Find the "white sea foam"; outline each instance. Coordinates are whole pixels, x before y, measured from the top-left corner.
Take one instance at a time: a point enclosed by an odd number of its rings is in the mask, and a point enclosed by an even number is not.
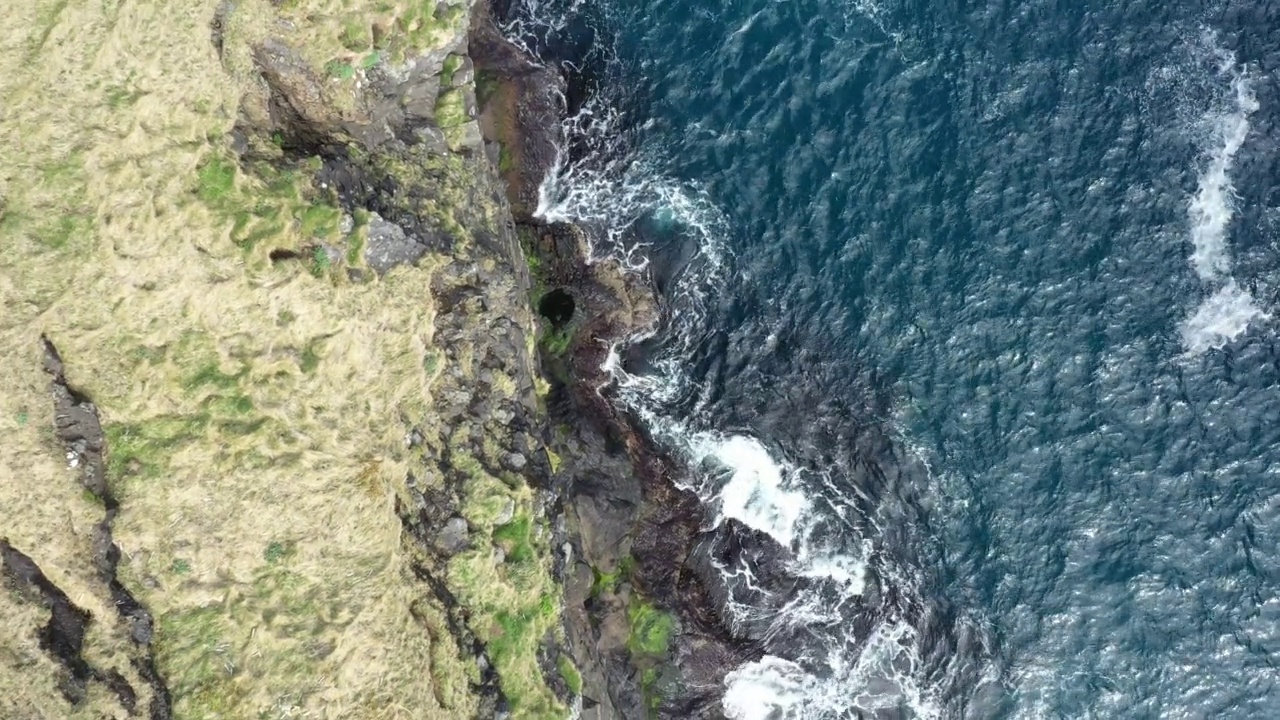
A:
[[[544,38],[556,35],[565,30],[569,24],[583,9],[583,0],[516,0],[521,8],[520,12],[512,12],[506,23],[500,28],[507,39],[531,57],[537,57],[538,53],[527,40],[536,37]]]
[[[1227,242],[1227,231],[1234,212],[1235,192],[1229,172],[1235,157],[1248,135],[1250,115],[1259,107],[1247,75],[1232,63],[1227,70],[1233,75],[1234,108],[1218,114],[1213,122],[1218,138],[1207,165],[1198,180],[1198,190],[1191,200],[1188,211],[1191,229],[1190,235],[1194,248],[1190,261],[1199,276],[1203,281],[1217,281],[1229,276],[1231,269],[1230,251]]]
[[[743,435],[724,435],[711,431],[693,431],[677,420],[650,415],[648,425],[663,443],[681,453],[688,464],[702,471],[695,478],[696,485],[686,488],[695,492],[716,512],[716,525],[732,519],[767,535],[793,554],[791,569],[796,575],[833,583],[846,596],[861,594],[865,587],[867,568],[864,560],[871,550],[866,542],[851,551],[832,546],[829,540],[816,536],[816,527],[822,516],[809,498],[802,470],[787,461],[776,459],[758,439]]]
[[[1189,355],[1198,355],[1208,350],[1221,348],[1242,334],[1251,323],[1268,319],[1270,315],[1262,310],[1250,294],[1239,287],[1233,279],[1197,306],[1194,313],[1184,321],[1181,330],[1184,346]]]
[[[723,702],[726,715],[734,720],[780,720],[799,717],[792,712],[803,699],[812,695],[819,685],[818,680],[796,663],[774,656],[765,656],[761,660],[744,665],[728,674],[725,679],[727,689]]]
[[[828,647],[829,655],[823,659],[824,674],[820,677],[798,663],[771,655],[738,668],[726,677],[726,693],[721,705],[731,720],[831,720],[848,717],[853,709],[863,713],[908,707],[916,719],[933,720],[942,717],[942,709],[936,698],[922,688],[918,679],[919,658],[914,651],[916,631],[906,622],[887,621],[879,624],[857,653],[849,653],[842,647]]]
[[[1201,124],[1209,129],[1206,152],[1208,160],[1198,179],[1197,190],[1188,205],[1189,237],[1193,247],[1190,262],[1201,281],[1215,290],[1184,320],[1180,329],[1184,347],[1190,357],[1211,349],[1221,348],[1244,333],[1251,323],[1269,318],[1248,291],[1240,288],[1231,274],[1232,266],[1228,232],[1234,214],[1237,197],[1230,173],[1235,158],[1248,136],[1250,128],[1250,117],[1259,107],[1248,71],[1237,64],[1233,55],[1217,46],[1212,35],[1208,33],[1203,41],[1217,64],[1217,73],[1229,79],[1231,91],[1226,106],[1209,111]]]
[[[607,257],[617,258],[633,270],[642,271],[647,265],[644,245],[626,242],[634,224],[645,217],[656,218],[697,238],[702,261],[709,266],[694,279],[705,282],[707,274],[717,272],[723,265],[725,224],[720,212],[697,183],[682,183],[661,175],[652,158],[628,156],[608,159],[598,165],[587,162],[568,166],[561,151],[552,171],[539,187],[539,203],[534,215],[550,222],[571,221],[597,228],[597,233],[588,233],[588,262],[595,262]],[[624,119],[616,113],[587,107],[566,122],[566,131],[571,137],[576,133],[607,137]],[[590,144],[600,146],[600,156],[608,152],[607,140],[601,139]]]
[[[740,435],[718,438],[704,434],[690,445],[695,457],[704,461],[709,459],[729,471],[729,478],[718,491],[721,516],[735,519],[753,529],[767,533],[783,547],[792,548],[796,547],[798,526],[812,510],[804,493],[783,477],[783,470],[758,440]]]

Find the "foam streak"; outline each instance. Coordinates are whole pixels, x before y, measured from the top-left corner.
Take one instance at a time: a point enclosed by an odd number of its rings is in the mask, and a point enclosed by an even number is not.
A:
[[[1229,173],[1235,157],[1249,134],[1251,114],[1259,108],[1248,74],[1236,64],[1234,57],[1225,51],[1215,47],[1220,72],[1231,77],[1233,107],[1210,114],[1206,119],[1213,126],[1215,143],[1210,150],[1209,162],[1199,177],[1197,191],[1188,206],[1191,242],[1194,248],[1189,261],[1202,282],[1215,290],[1184,321],[1180,329],[1184,347],[1190,357],[1211,349],[1221,348],[1241,335],[1251,323],[1269,318],[1249,292],[1239,287],[1231,274],[1231,258],[1227,238],[1237,196]]]

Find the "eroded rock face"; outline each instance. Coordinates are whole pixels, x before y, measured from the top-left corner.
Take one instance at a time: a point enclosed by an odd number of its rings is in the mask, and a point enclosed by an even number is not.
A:
[[[561,124],[565,111],[564,99],[566,88],[563,76],[554,68],[538,63],[505,39],[494,24],[490,2],[483,0],[476,5],[471,18],[470,56],[487,79],[488,96],[480,120],[489,144],[490,160],[500,169],[507,186],[511,209],[517,222],[536,222],[534,215],[539,203],[539,186],[555,165],[563,138]]]
[[[733,637],[719,611],[722,603],[708,558],[710,536],[702,531],[705,515],[696,497],[675,487],[671,474],[681,472],[609,398],[611,379],[603,369],[609,348],[656,327],[662,307],[648,275],[629,271],[613,260],[586,263],[583,231],[569,224],[545,224],[535,217],[538,184],[553,166],[560,130],[564,81],[505,42],[482,15],[473,18],[473,47],[479,73],[493,73],[500,80],[488,106],[482,109],[482,124],[507,161],[504,173],[526,250],[537,257],[539,297],[535,297],[543,322],[542,363],[553,384],[547,403],[557,433],[552,445],[563,462],[562,474],[568,484],[565,506],[574,561],[564,574],[569,639],[584,676],[583,718],[720,718],[724,676],[743,662],[760,658],[761,649],[751,642]]]
[[[751,642],[733,637],[720,613],[721,603],[709,563],[704,511],[696,497],[675,487],[672,474],[680,471],[609,398],[610,379],[603,369],[610,346],[653,328],[659,320],[660,300],[644,275],[626,271],[614,261],[587,264],[584,256],[586,244],[580,230],[570,225],[521,226],[528,246],[538,255],[543,284],[573,298],[572,338],[561,356],[543,351],[544,368],[556,380],[548,403],[553,423],[562,429],[554,443],[570,485],[567,506],[577,564],[566,574],[566,601],[571,641],[585,671],[584,696],[600,703],[587,709],[592,717],[720,718],[724,675],[742,663],[760,657],[761,650]],[[644,648],[645,614],[671,617],[671,636],[660,653]]]

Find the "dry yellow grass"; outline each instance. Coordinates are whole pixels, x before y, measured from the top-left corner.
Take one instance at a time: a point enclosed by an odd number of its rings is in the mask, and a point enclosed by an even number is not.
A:
[[[54,582],[97,618],[87,653],[105,667],[121,665],[119,622],[91,568],[89,531],[103,511],[82,494],[49,428],[50,407],[38,341],[42,332],[60,347],[71,383],[97,402],[111,445],[111,480],[123,506],[114,534],[124,554],[121,577],[158,618],[157,653],[181,718],[441,718],[470,716],[474,702],[466,687],[476,668],[461,661],[438,610],[407,575],[392,490],[406,475],[403,420],[429,413],[433,302],[427,281],[443,260],[429,261],[365,285],[313,274],[297,262],[274,266],[233,243],[236,198],[266,197],[286,219],[305,209],[305,186],[285,199],[267,192],[260,178],[237,172],[223,204],[202,196],[201,169],[228,157],[225,144],[241,98],[252,87],[243,37],[274,22],[267,0],[242,0],[230,20],[228,62],[221,64],[210,40],[210,24],[220,0],[42,0],[8,4],[0,33],[0,350],[0,532],[35,559]],[[78,710],[66,705],[53,687],[54,667],[31,634],[41,614],[14,596],[0,594],[0,711],[5,718],[117,717],[121,711],[99,687]],[[355,4],[300,2],[283,11],[321,38],[314,59],[361,56],[341,43]],[[298,246],[303,225],[285,221],[273,243]],[[385,16],[405,12],[403,4],[387,4]]]

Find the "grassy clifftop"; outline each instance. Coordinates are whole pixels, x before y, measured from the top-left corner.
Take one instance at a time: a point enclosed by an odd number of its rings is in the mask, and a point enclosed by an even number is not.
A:
[[[533,492],[518,472],[536,448],[504,423],[465,422],[472,407],[529,406],[528,357],[491,352],[494,326],[530,326],[519,283],[503,274],[502,255],[482,252],[475,235],[497,231],[502,208],[455,215],[451,182],[481,166],[453,154],[467,143],[469,78],[454,78],[465,51],[466,5],[322,1],[42,0],[9,8],[0,39],[0,422],[0,536],[31,557],[74,604],[92,614],[82,654],[89,665],[119,672],[141,697],[148,691],[130,657],[129,635],[95,560],[94,529],[105,509],[81,487],[52,426],[47,378],[41,370],[41,335],[58,345],[70,384],[96,405],[107,443],[107,480],[121,507],[112,513],[120,580],[155,616],[154,654],[178,718],[465,718],[482,706],[485,666],[495,666],[504,701],[517,717],[564,717],[567,708],[545,679],[546,641],[556,635],[560,598],[549,573],[549,539]],[[375,132],[386,113],[363,93],[377,79],[388,88],[428,62],[436,94],[421,101],[446,141],[434,155],[443,171],[424,176],[397,155],[351,141],[351,149],[406,187],[427,187],[405,212],[454,237],[380,276],[368,267],[372,213],[346,202],[321,180],[322,158],[272,151],[264,82],[253,52],[269,41],[291,48],[321,91],[313,102],[356,139]],[[38,635],[49,611],[17,589],[0,593],[0,716],[17,719],[127,717],[117,692],[95,680],[78,699]],[[433,555],[422,547],[440,529],[426,519],[410,533],[404,520],[452,481],[457,503],[436,514],[465,520],[456,553]],[[456,294],[479,287],[491,294],[489,305],[472,313]],[[264,132],[237,142],[232,131],[248,117]],[[238,157],[236,142],[256,147],[255,161]],[[450,599],[419,576],[427,572],[444,584]],[[489,656],[478,664],[473,637]]]

